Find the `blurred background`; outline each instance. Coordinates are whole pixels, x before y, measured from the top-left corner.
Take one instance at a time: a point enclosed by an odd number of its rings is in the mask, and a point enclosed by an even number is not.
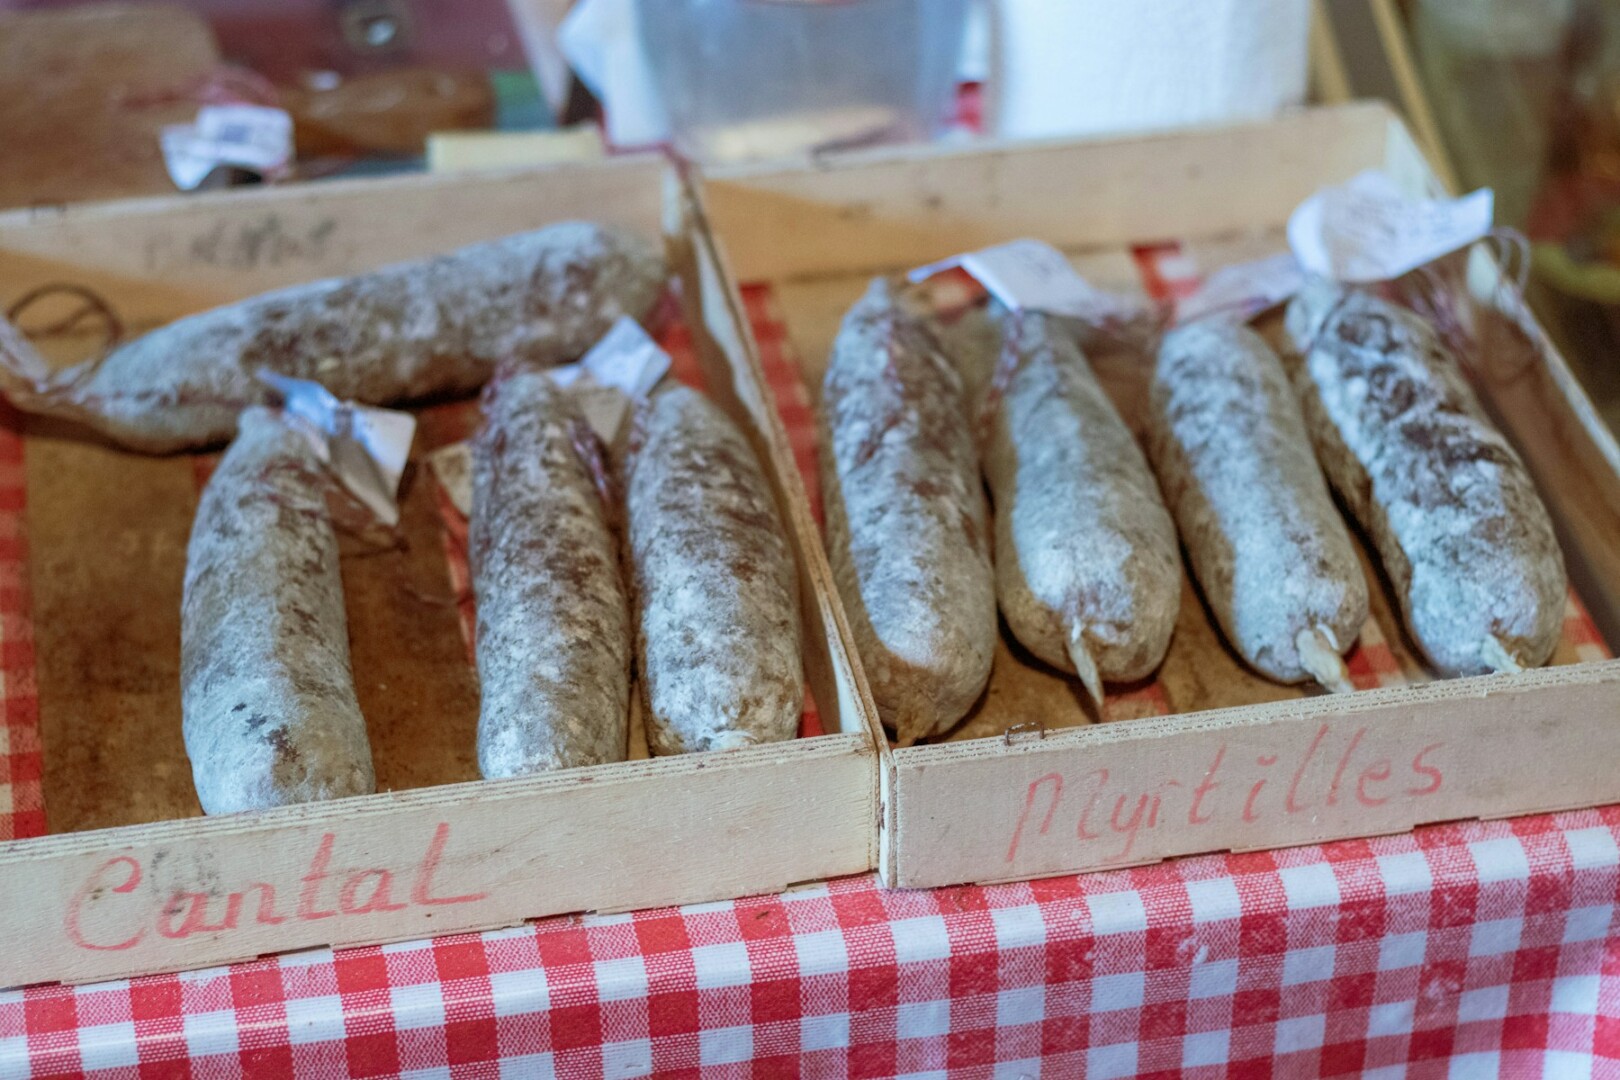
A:
[[[0,207],[46,207],[68,201],[407,170],[479,168],[575,159],[656,147],[711,165],[822,154],[875,144],[1099,135],[1261,117],[1308,102],[1380,97],[1401,110],[1455,188],[1494,187],[1500,223],[1522,230],[1533,243],[1532,301],[1614,427],[1620,418],[1620,0],[961,0],[220,0],[88,4],[54,0],[0,0]]]

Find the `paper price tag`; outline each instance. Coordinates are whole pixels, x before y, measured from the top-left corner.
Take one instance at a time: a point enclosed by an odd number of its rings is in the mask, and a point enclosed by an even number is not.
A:
[[[232,164],[261,171],[278,169],[287,163],[291,155],[293,123],[290,115],[281,109],[246,104],[204,106],[199,111],[195,127],[197,136],[227,150]]]
[[[315,453],[346,489],[382,523],[391,527],[399,523],[397,494],[417,422],[412,414],[341,401],[319,384],[262,370],[257,377],[283,395],[285,412],[301,421]]]
[[[1131,298],[1098,289],[1076,273],[1066,257],[1051,245],[1032,239],[1022,239],[954,257],[913,270],[907,276],[915,284],[956,266],[972,275],[994,297],[1008,309],[1033,311],[1075,319],[1094,325],[1135,318],[1142,313],[1142,305]]]
[[[671,368],[672,360],[635,320],[622,316],[579,362],[551,369],[546,375],[572,392],[585,420],[606,444],[615,440],[633,401],[651,392]],[[470,518],[473,499],[473,461],[470,441],[444,446],[428,455],[428,463],[446,496],[463,516]]]
[[[438,482],[452,504],[464,518],[470,518],[473,499],[473,485],[472,480],[473,464],[471,444],[465,441],[444,446],[430,453],[427,460]]]
[[[1369,169],[1340,186],[1323,189],[1301,203],[1290,217],[1287,231],[1291,250],[1308,272],[1346,283],[1368,283],[1393,279],[1485,237],[1492,228],[1494,201],[1491,189],[1482,189],[1456,199],[1413,199],[1406,196],[1386,173]]]
[[[1291,298],[1304,286],[1306,276],[1297,259],[1289,252],[1269,257],[1225,266],[1209,275],[1198,290],[1177,305],[1175,320],[1179,323],[1206,318],[1244,322]]]
[[[293,152],[292,119],[285,111],[264,106],[234,104],[203,106],[193,124],[168,125],[160,132],[160,143],[167,168],[176,185],[183,190],[194,190],[218,166],[229,165],[272,176],[284,169],[291,160]]]
[[[633,318],[621,316],[612,327],[579,362],[552,370],[551,376],[557,383],[573,390],[585,419],[604,442],[610,443],[616,438],[632,402],[650,393],[668,372],[672,363],[671,359]]]

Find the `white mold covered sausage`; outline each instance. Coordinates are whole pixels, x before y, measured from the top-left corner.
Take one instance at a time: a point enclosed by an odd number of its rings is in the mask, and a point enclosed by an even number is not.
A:
[[[1426,657],[1443,675],[1462,675],[1543,665],[1559,641],[1567,590],[1566,571],[1550,519],[1519,456],[1483,414],[1452,353],[1428,324],[1411,312],[1366,291],[1317,282],[1293,300],[1287,313],[1287,329],[1303,359],[1295,380],[1323,470],[1374,544],[1395,589],[1407,627]]]
[[[798,584],[794,556],[770,486],[747,439],[727,415],[697,391],[677,383],[656,391],[636,408],[624,464],[627,541],[634,609],[636,651],[649,747],[658,755],[739,748],[795,738],[803,709],[804,682]]]
[[[845,316],[824,378],[821,400],[822,466],[828,557],[882,721],[895,730],[901,746],[944,731],[962,719],[987,686],[998,632],[987,510],[962,378],[918,317],[905,310],[890,285],[879,279]]]
[[[278,411],[255,406],[242,413],[239,433],[204,488],[188,546],[182,605],[181,652],[183,729],[198,796],[206,814],[228,813],[370,793],[375,783],[366,725],[355,696],[337,541],[325,501],[330,480],[306,436]]]
[[[242,408],[272,401],[274,394],[255,377],[259,369],[320,383],[340,399],[380,405],[474,392],[508,359],[548,366],[578,358],[622,315],[644,318],[663,292],[668,273],[660,253],[634,235],[593,223],[568,222],[353,276],[295,285],[178,320],[115,348],[102,359],[53,373],[15,330],[0,326],[0,385],[14,404],[25,411],[76,421],[128,448],[161,454],[211,445],[230,439]]]
[[[1098,705],[1102,700],[1102,682],[1142,679],[1158,667],[1168,650],[1180,604],[1182,578],[1176,531],[1145,458],[1072,337],[1059,320],[1034,312],[1003,312],[1004,353],[984,451],[984,468],[995,506],[997,591],[1003,616],[1019,642],[1047,664],[1078,675]]]
[[[476,655],[481,692],[476,751],[483,776],[497,778],[623,760],[627,755],[631,646],[629,612],[617,538],[612,530],[601,447],[570,395],[542,371],[520,368],[500,373],[484,392],[484,424],[473,444],[473,500],[469,526],[469,558],[477,604]]]
[[[1167,504],[1173,512],[1195,576],[1230,645],[1258,673],[1285,684],[1314,679],[1331,690],[1352,690],[1342,658],[1354,643],[1369,613],[1367,584],[1357,554],[1316,461],[1297,398],[1280,361],[1257,332],[1235,323],[1207,319],[1169,331],[1159,348],[1150,395],[1150,451]]]

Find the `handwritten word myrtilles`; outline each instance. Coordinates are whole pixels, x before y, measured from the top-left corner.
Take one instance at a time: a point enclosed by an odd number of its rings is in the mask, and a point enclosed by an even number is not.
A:
[[[1055,825],[1081,843],[1103,841],[1119,848],[1102,858],[1109,862],[1130,860],[1142,831],[1166,826],[1203,828],[1253,824],[1287,815],[1334,809],[1377,808],[1397,797],[1422,798],[1441,792],[1445,778],[1434,760],[1443,743],[1428,744],[1407,756],[1380,753],[1366,743],[1369,729],[1362,726],[1336,739],[1328,724],[1322,724],[1301,757],[1268,752],[1240,758],[1223,741],[1201,774],[1143,784],[1138,771],[1117,779],[1111,769],[1102,766],[1077,776],[1051,771],[1028,783],[1004,859],[1011,864],[1034,838],[1049,836]]]

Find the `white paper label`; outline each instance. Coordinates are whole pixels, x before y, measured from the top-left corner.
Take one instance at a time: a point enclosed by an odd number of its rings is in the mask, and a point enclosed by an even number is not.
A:
[[[259,378],[284,396],[283,408],[290,415],[304,421],[312,448],[341,484],[382,523],[391,527],[399,523],[397,494],[417,422],[412,414],[341,401],[319,384],[261,370]]]
[[[1135,299],[1095,288],[1075,271],[1065,256],[1053,246],[1034,239],[1022,239],[954,257],[911,271],[907,278],[915,284],[946,270],[959,267],[975,278],[993,296],[1008,309],[1033,311],[1072,318],[1094,325],[1140,316],[1144,307]]]
[[[428,455],[428,463],[441,487],[452,504],[464,518],[470,518],[473,498],[473,486],[472,482],[473,462],[470,442],[459,442],[439,448]]]
[[[284,169],[293,157],[292,119],[284,110],[257,105],[233,104],[202,106],[194,123],[165,126],[160,133],[160,141],[167,169],[177,186],[183,190],[193,190],[218,166],[229,165],[272,176]]]
[[[634,319],[622,316],[579,362],[552,369],[546,373],[559,385],[570,389],[585,419],[602,440],[611,443],[616,437],[633,401],[651,392],[671,368],[672,360]],[[428,463],[446,496],[463,516],[470,518],[473,499],[473,461],[470,441],[444,446],[428,455]]]
[[[51,367],[23,332],[4,317],[0,315],[0,367],[29,382],[37,384],[37,388],[43,388],[51,374]]]
[[[577,363],[553,369],[550,374],[557,383],[573,390],[585,419],[604,442],[610,443],[615,439],[632,403],[649,393],[669,371],[673,361],[634,319],[622,315],[607,333]]]
[[[1206,278],[1198,290],[1177,305],[1176,313],[1177,323],[1206,318],[1243,322],[1289,299],[1301,289],[1305,282],[1304,270],[1293,255],[1285,252],[1271,257],[1221,267]]]
[[[1289,219],[1288,234],[1290,248],[1307,271],[1345,283],[1367,283],[1393,279],[1483,238],[1491,231],[1494,199],[1491,189],[1482,189],[1456,199],[1413,199],[1406,196],[1386,173],[1369,169],[1340,186],[1323,189],[1301,203]]]

